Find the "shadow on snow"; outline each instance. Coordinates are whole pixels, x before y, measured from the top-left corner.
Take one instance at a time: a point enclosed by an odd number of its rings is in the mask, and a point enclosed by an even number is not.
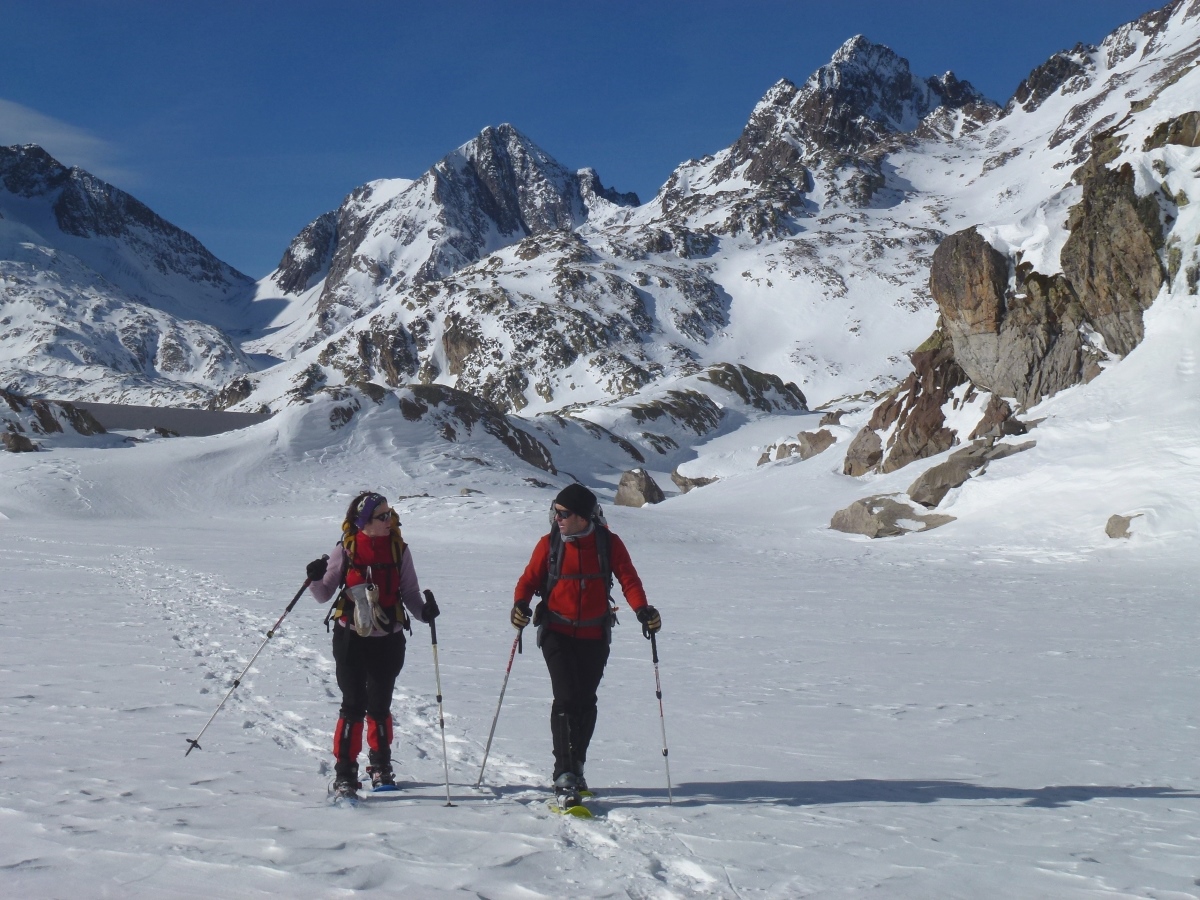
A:
[[[856,803],[892,803],[925,804],[943,801],[1021,801],[1021,806],[1051,808],[1100,799],[1200,799],[1200,794],[1163,786],[1055,785],[1038,788],[994,787],[953,780],[889,780],[856,779],[839,781],[747,781],[683,783],[673,786],[674,805],[688,807],[724,805],[816,806]],[[596,800],[610,808],[666,805],[666,787],[601,790]]]

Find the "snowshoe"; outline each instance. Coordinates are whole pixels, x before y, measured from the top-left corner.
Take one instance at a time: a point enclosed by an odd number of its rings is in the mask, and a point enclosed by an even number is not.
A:
[[[370,778],[373,792],[398,790],[395,780],[394,773],[389,763],[367,767],[367,772]]]
[[[359,798],[357,791],[362,786],[357,780],[339,779],[333,783],[330,792],[330,801],[336,805],[357,805]]]
[[[573,773],[567,772],[555,779],[555,803],[550,806],[554,811],[582,818],[592,817],[592,813],[583,804],[581,795],[578,785],[578,777]]]

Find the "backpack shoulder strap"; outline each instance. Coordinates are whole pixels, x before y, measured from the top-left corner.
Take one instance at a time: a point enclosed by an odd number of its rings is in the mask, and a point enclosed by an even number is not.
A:
[[[555,585],[560,578],[563,555],[563,549],[564,543],[557,527],[552,526],[548,536],[550,548],[548,561],[547,578],[539,595],[544,599],[548,599]]]
[[[611,533],[605,525],[596,522],[595,528],[597,552],[599,560],[601,574],[605,584],[607,594],[611,595],[613,583],[613,576],[610,555],[610,549]]]

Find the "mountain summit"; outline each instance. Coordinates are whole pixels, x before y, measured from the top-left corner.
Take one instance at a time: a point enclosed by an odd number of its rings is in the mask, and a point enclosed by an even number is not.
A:
[[[510,124],[484,128],[480,134],[444,157],[415,182],[393,180],[369,183],[353,191],[335,213],[327,213],[308,226],[293,242],[269,282],[289,293],[309,291],[294,313],[294,323],[267,348],[286,357],[332,334],[378,304],[383,297],[444,278],[500,249],[530,236],[575,229],[596,214],[639,204],[637,196],[607,189],[592,168],[571,172]]]

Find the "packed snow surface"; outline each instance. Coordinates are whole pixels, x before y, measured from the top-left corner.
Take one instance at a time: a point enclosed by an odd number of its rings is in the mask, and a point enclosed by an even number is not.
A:
[[[482,787],[474,788],[514,634],[506,619],[513,585],[546,521],[552,492],[521,480],[540,471],[470,461],[428,428],[370,411],[339,432],[295,409],[246,430],[213,437],[52,445],[48,453],[0,455],[0,566],[7,627],[0,631],[4,691],[0,704],[0,894],[15,897],[789,897],[1186,897],[1200,894],[1200,777],[1196,769],[1198,677],[1194,547],[1200,534],[1200,394],[1194,349],[1200,342],[1196,298],[1165,297],[1148,313],[1146,342],[1098,379],[1042,404],[1035,449],[995,463],[942,504],[959,521],[929,533],[871,542],[827,530],[830,512],[869,492],[903,491],[915,471],[852,480],[838,474],[839,453],[748,468],[728,447],[775,439],[760,419],[702,449],[698,464],[728,474],[721,482],[640,510],[606,506],[665,621],[658,645],[674,803],[669,802],[650,648],[627,610],[615,634],[588,771],[600,816],[585,822],[546,811],[550,771],[549,682],[530,635],[513,667]],[[429,631],[418,623],[395,696],[395,758],[403,789],[348,810],[327,805],[331,736],[339,698],[321,607],[305,596],[269,642],[265,637],[303,581],[304,563],[332,547],[348,497],[365,486],[385,490],[398,507],[422,585],[435,591],[452,807],[447,807]],[[267,645],[190,756],[183,754],[264,640]],[[1128,541],[1104,537],[1109,514],[1137,515]]]

